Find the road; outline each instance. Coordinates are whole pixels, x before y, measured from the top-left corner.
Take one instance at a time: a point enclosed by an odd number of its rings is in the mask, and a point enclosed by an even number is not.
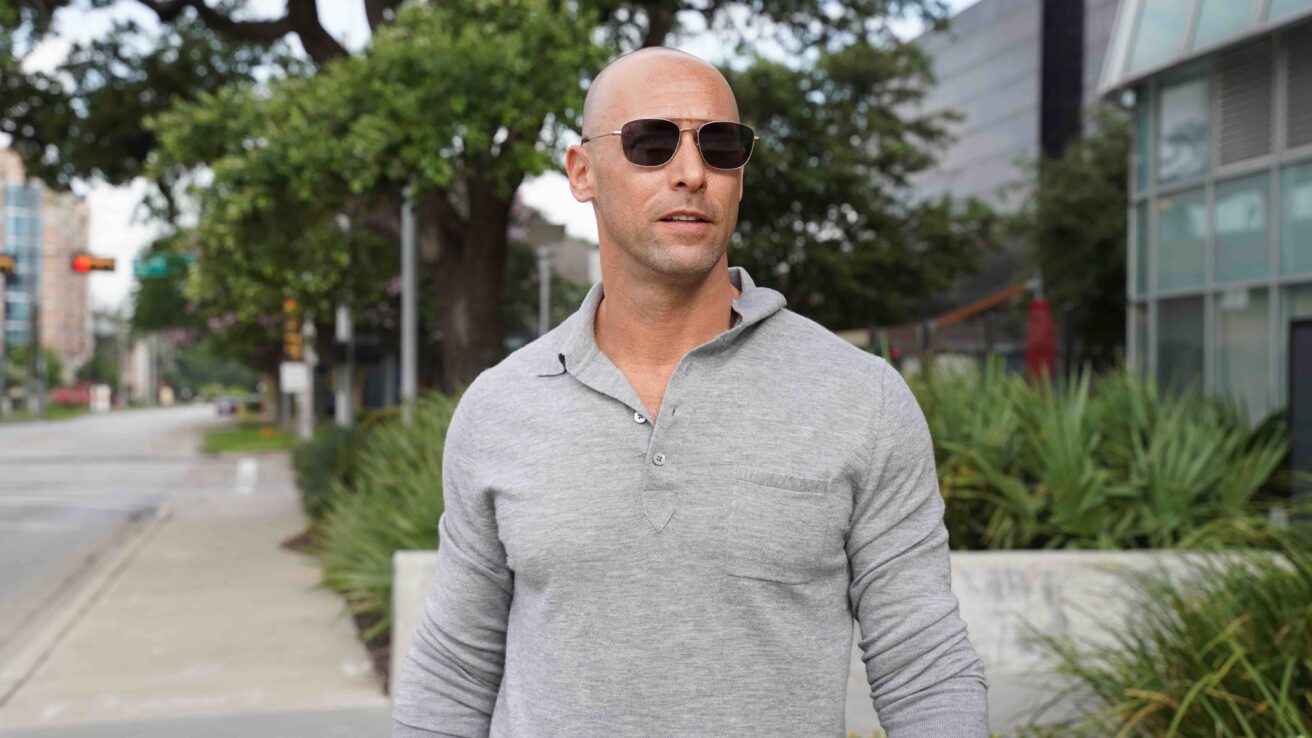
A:
[[[265,468],[262,476],[258,457],[215,457],[200,452],[206,429],[225,422],[208,403],[165,408],[139,409],[60,420],[0,424],[0,652],[22,637],[22,626],[76,585],[83,568],[115,545],[132,521],[150,517],[163,501],[184,497],[232,494],[257,494],[288,489],[291,482],[283,468]]]

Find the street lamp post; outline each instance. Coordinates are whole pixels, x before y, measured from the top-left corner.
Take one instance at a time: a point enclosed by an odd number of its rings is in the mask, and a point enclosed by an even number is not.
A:
[[[414,187],[412,183],[406,187],[402,212],[402,285],[401,388],[402,422],[408,425],[412,422],[414,401],[417,394],[417,327],[415,243]]]

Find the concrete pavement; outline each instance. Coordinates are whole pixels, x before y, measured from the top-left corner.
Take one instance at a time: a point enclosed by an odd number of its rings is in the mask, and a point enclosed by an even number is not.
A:
[[[166,498],[161,515],[138,519],[132,539],[116,547],[74,597],[40,613],[40,624],[23,636],[19,654],[0,664],[0,677],[9,677],[9,690],[0,678],[0,738],[255,736],[390,736],[390,707],[340,596],[317,587],[320,573],[314,558],[279,547],[281,542],[303,530],[306,522],[291,486],[285,453],[258,458],[258,484],[252,487],[250,461],[233,477],[234,461],[185,465],[149,491]],[[105,494],[105,501],[124,499],[121,495]],[[8,459],[0,453],[0,464],[9,469]]]

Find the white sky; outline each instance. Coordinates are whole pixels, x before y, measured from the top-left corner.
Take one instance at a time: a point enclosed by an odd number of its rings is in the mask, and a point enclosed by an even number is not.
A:
[[[98,273],[92,276],[92,301],[95,308],[117,307],[129,296],[133,282],[131,261],[161,229],[160,223],[140,221],[137,208],[147,189],[143,179],[117,188],[99,183],[74,188],[88,197],[90,212],[90,249],[94,254],[118,258],[118,269],[112,273]],[[51,69],[63,59],[72,41],[87,39],[105,33],[114,18],[133,17],[148,27],[153,25],[153,14],[133,2],[121,2],[111,8],[92,12],[66,8],[57,13],[53,34],[33,51],[24,64],[29,69]],[[591,206],[574,200],[562,175],[552,172],[526,182],[521,188],[520,197],[550,220],[566,226],[568,235],[596,242],[597,232]],[[359,49],[367,42],[369,31],[360,0],[317,0],[323,26],[348,48]],[[675,46],[715,63],[724,62],[723,48],[711,33],[695,33]],[[286,0],[251,0],[248,13],[253,16],[281,15]],[[977,0],[948,0],[954,14]],[[900,32],[905,37],[918,33],[918,27],[908,23]]]

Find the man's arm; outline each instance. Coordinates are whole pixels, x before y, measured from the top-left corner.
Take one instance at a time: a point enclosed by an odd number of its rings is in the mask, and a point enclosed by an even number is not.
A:
[[[857,491],[847,549],[853,575],[848,594],[861,631],[860,639],[875,709],[889,738],[988,738],[986,684],[982,662],[967,639],[966,627],[958,613],[958,603],[951,590],[947,531],[943,522],[944,504],[938,486],[932,442],[923,412],[901,375],[881,359],[881,397],[870,444],[866,484]]]
[[[393,689],[394,738],[421,738],[431,736],[487,736],[503,672],[507,620],[514,584],[497,531],[492,498],[472,474],[475,432],[469,420],[471,393],[467,391],[448,428],[443,459],[444,511],[438,520],[439,542],[436,571],[423,613]]]

